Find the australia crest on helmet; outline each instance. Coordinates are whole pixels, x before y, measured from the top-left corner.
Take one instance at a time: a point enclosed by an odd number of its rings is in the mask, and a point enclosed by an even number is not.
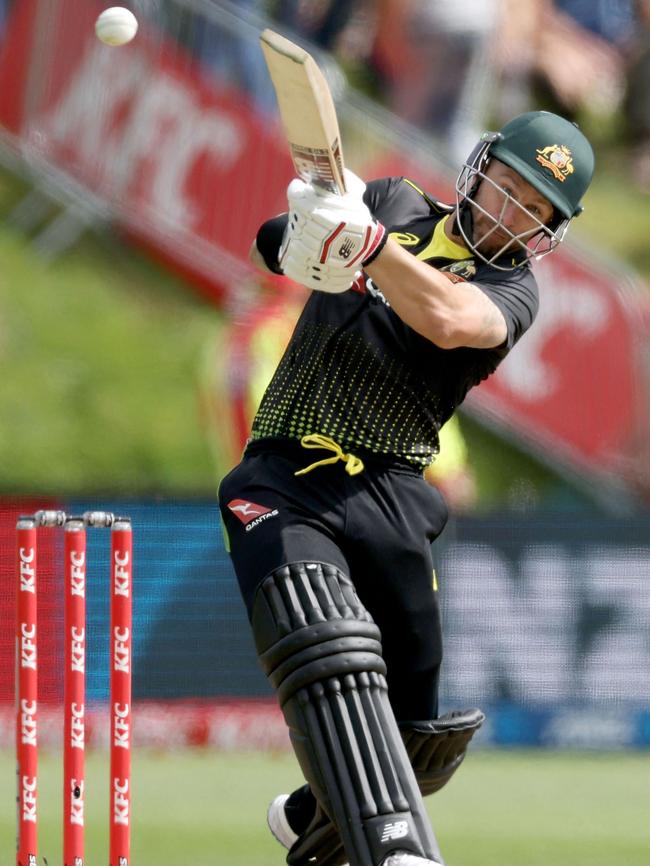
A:
[[[574,172],[573,157],[572,153],[569,147],[565,145],[554,144],[537,150],[537,162],[550,171],[558,181],[563,182]]]

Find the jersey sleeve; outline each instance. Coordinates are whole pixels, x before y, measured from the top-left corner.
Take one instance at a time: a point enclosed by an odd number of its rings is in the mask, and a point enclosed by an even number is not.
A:
[[[534,276],[529,268],[522,268],[520,272],[516,271],[506,277],[502,274],[493,279],[489,276],[484,276],[473,283],[484,292],[501,311],[506,321],[508,336],[502,348],[509,351],[533,323],[539,309],[539,297],[536,281]]]
[[[283,272],[278,264],[278,256],[285,228],[288,221],[288,215],[285,213],[267,220],[259,229],[256,238],[256,244],[257,248],[269,270],[277,274],[282,274]]]
[[[367,182],[363,198],[371,212],[374,216],[386,202],[389,199],[400,189],[403,181],[403,177],[387,177]]]

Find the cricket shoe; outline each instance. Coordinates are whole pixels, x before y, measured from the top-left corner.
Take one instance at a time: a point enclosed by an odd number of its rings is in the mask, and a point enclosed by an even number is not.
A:
[[[279,843],[284,846],[287,850],[291,848],[297,840],[298,836],[292,829],[288,821],[284,807],[289,798],[289,794],[280,794],[271,803],[268,809],[267,816],[267,821],[270,831]]]
[[[431,860],[406,852],[395,852],[391,854],[383,861],[382,866],[442,866],[436,861]]]
[[[268,826],[276,840],[288,850],[294,845],[299,837],[291,827],[288,821],[285,809],[285,805],[289,799],[289,795],[283,794],[277,796],[271,803],[268,809],[267,816]],[[396,852],[391,854],[383,861],[382,866],[442,866],[438,862],[405,852]]]
[[[292,847],[299,837],[291,827],[288,821],[285,809],[285,805],[289,799],[289,795],[283,794],[277,796],[269,806],[267,814],[267,822],[271,832],[278,842],[288,850]],[[410,866],[410,864],[394,864],[394,866]],[[348,866],[347,862],[344,866]]]

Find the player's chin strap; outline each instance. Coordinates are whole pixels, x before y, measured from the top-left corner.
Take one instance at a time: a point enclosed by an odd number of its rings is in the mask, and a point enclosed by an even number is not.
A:
[[[364,464],[360,458],[352,454],[346,454],[338,443],[330,437],[320,434],[309,434],[302,437],[300,441],[302,446],[307,449],[325,449],[334,452],[334,456],[319,460],[302,469],[295,472],[294,475],[298,476],[303,475],[318,467],[325,465],[333,464],[340,460],[345,462],[345,468],[347,473],[352,476],[356,475],[364,471]]]
[[[447,783],[463,761],[470,741],[485,719],[484,713],[477,708],[461,711],[453,711],[434,720],[399,722],[399,728],[422,795],[432,794],[438,791]],[[344,866],[347,858],[337,830],[327,815],[317,803],[315,815],[306,831],[300,836],[288,854],[287,863],[291,866]]]

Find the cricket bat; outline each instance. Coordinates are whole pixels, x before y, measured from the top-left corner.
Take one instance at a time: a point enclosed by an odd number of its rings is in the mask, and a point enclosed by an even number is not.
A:
[[[344,173],[344,165],[337,116],[330,90],[326,80],[314,59],[306,50],[270,29],[265,29],[260,36],[261,45],[276,94],[283,126],[288,142],[293,163],[298,176],[305,181],[335,193],[342,194],[346,192]]]

